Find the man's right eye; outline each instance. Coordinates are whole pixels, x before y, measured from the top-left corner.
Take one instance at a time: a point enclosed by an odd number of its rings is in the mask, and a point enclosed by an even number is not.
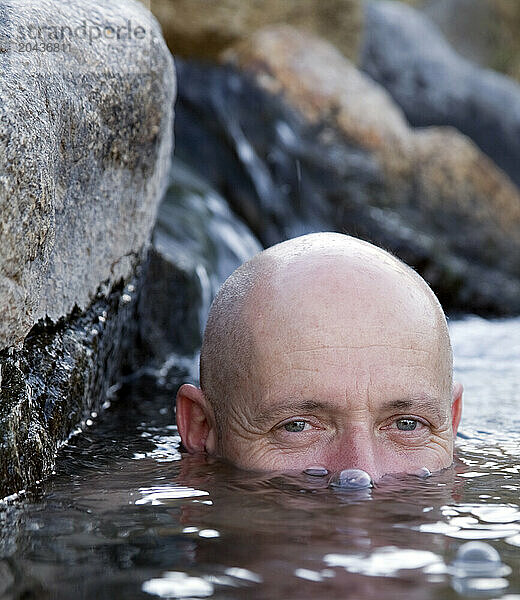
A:
[[[284,424],[283,427],[287,432],[296,433],[298,433],[304,431],[307,424],[307,422],[303,420],[296,420]]]

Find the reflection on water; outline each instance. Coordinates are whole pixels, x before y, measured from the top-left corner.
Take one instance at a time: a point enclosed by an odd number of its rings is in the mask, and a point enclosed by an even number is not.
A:
[[[450,327],[455,357],[455,371],[457,378],[463,382],[465,390],[465,401],[462,425],[463,432],[485,440],[489,435],[491,443],[497,440],[503,441],[501,452],[511,449],[512,453],[518,455],[518,439],[513,436],[520,431],[520,319],[499,320],[490,322],[476,317],[452,323]]]
[[[222,462],[181,455],[171,412],[172,390],[154,388],[153,382],[142,380],[140,388],[121,391],[121,401],[87,431],[63,449],[56,475],[22,500],[4,506],[0,514],[0,598],[98,599],[167,598],[351,598],[447,599],[465,597],[520,599],[520,509],[519,505],[520,431],[514,424],[519,412],[518,379],[520,351],[510,351],[520,338],[520,320],[501,323],[465,322],[452,324],[458,375],[466,385],[466,406],[455,466],[431,477],[390,476],[374,487],[346,492],[328,488],[328,478],[311,474],[292,475],[243,473]],[[484,569],[476,576],[466,576],[457,553],[465,542],[483,540],[500,553],[494,571]]]

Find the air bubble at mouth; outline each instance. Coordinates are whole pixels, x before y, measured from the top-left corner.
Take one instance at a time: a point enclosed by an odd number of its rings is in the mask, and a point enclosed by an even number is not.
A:
[[[372,480],[369,474],[360,469],[346,469],[333,475],[329,483],[331,487],[343,490],[360,490],[369,488],[373,486]]]

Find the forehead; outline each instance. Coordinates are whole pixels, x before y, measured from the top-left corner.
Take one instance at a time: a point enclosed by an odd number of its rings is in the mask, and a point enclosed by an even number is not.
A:
[[[303,261],[293,262],[290,269],[280,269],[265,287],[261,289],[249,317],[253,336],[253,378],[262,392],[276,389],[277,393],[339,396],[343,395],[346,399],[369,393],[375,398],[404,397],[412,394],[438,396],[441,387],[446,383],[448,364],[448,346],[443,320],[435,300],[408,270],[389,257],[389,264],[379,263],[367,270],[362,259],[339,264],[335,257],[325,257],[310,264]]]
[[[327,346],[309,347],[282,352],[258,353],[255,374],[249,381],[254,384],[257,399],[267,403],[283,401],[292,402],[303,400],[324,402],[347,413],[367,408],[375,409],[384,404],[421,398],[448,399],[448,382],[442,374],[440,362],[433,352],[416,350],[396,345],[381,345],[367,347]]]
[[[315,257],[310,261],[303,257],[282,265],[254,288],[248,303],[247,316],[258,344],[267,339],[270,346],[274,343],[291,345],[298,340],[315,338],[319,340],[369,341],[382,335],[396,338],[436,336],[445,326],[441,312],[434,296],[424,283],[409,269],[391,257],[383,254],[378,261],[368,262],[366,256],[347,256],[327,255]]]

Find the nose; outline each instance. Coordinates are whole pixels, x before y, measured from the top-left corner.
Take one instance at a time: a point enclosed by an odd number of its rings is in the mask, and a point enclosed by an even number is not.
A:
[[[381,470],[383,466],[378,464],[375,443],[370,433],[364,428],[360,427],[356,427],[347,432],[338,439],[329,456],[328,455],[327,468],[333,472],[338,472],[349,469],[357,469],[366,472],[374,481],[382,476]]]

